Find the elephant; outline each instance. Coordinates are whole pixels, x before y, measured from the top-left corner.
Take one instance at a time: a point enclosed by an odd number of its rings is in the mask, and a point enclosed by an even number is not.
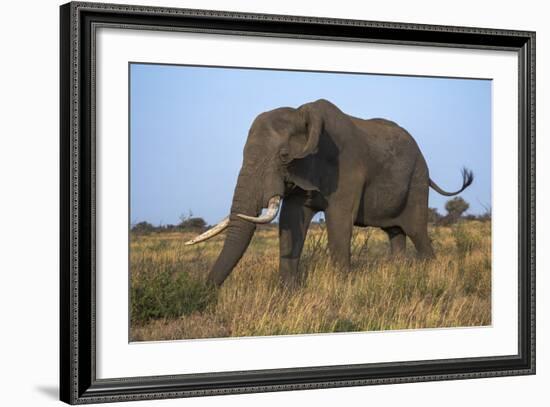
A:
[[[389,238],[391,255],[399,256],[404,252],[407,235],[412,241],[420,258],[433,258],[434,253],[428,233],[428,196],[430,187],[444,196],[457,195],[473,183],[473,172],[462,168],[463,185],[457,192],[445,192],[430,178],[427,165],[418,145],[410,134],[396,123],[382,118],[362,119],[346,114],[328,100],[321,99],[296,108],[282,107],[259,114],[252,123],[243,152],[243,161],[236,184],[229,216],[207,231],[186,243],[190,245],[205,241],[226,229],[225,243],[206,281],[216,286],[221,286],[247,249],[257,225],[274,221],[280,206],[279,229],[279,246],[280,252],[279,273],[283,283],[290,286],[300,284],[302,280],[298,265],[309,225],[316,212],[324,212],[331,263],[343,271],[350,271],[351,246],[352,226],[382,228]]]

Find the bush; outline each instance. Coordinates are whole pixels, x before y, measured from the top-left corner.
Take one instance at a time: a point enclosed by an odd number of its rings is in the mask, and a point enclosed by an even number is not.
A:
[[[176,318],[184,315],[188,315],[196,311],[203,311],[215,298],[216,293],[213,287],[206,285],[204,281],[192,278],[189,274],[183,272],[173,275],[167,270],[161,270],[157,273],[143,274],[131,280],[131,317],[132,323],[143,323],[152,319],[163,318]]]
[[[468,211],[469,205],[463,198],[459,197],[455,197],[455,198],[448,200],[445,205],[445,207],[447,214],[437,222],[441,225],[446,226],[456,223],[460,219],[464,212]]]
[[[155,232],[160,233],[167,232],[190,231],[194,232],[206,229],[208,225],[204,219],[200,217],[193,217],[191,212],[189,216],[180,215],[180,223],[176,225],[171,224],[167,224],[155,226],[148,222],[144,221],[134,224],[131,228],[131,232],[135,234],[149,234]]]
[[[490,208],[486,208],[485,212],[477,217],[477,219],[484,222],[491,221],[492,217],[492,213]]]
[[[459,222],[453,230],[453,235],[455,239],[456,244],[458,253],[462,256],[469,254],[480,246],[482,242],[482,238],[476,231],[471,228],[467,228],[463,222]]]
[[[147,234],[155,231],[156,229],[153,225],[145,221],[143,221],[134,225],[131,229],[132,232],[138,234]]]
[[[182,230],[195,230],[193,231],[204,229],[207,227],[207,223],[203,218],[199,217],[194,217],[192,212],[190,211],[188,215],[180,215],[180,223],[176,227],[177,229]]]
[[[433,224],[438,224],[438,223],[442,218],[437,209],[438,208],[428,208],[428,223]]]
[[[203,218],[199,217],[190,217],[192,218],[187,218],[182,220],[180,224],[178,226],[179,229],[187,230],[192,229],[202,229],[206,228],[207,224]]]

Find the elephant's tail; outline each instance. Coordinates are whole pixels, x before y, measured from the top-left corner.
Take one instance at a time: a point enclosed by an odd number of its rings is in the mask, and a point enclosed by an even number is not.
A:
[[[465,168],[462,169],[463,183],[462,188],[455,192],[449,192],[445,191],[438,186],[430,177],[429,182],[429,186],[439,193],[445,196],[452,196],[456,195],[460,193],[473,183],[474,177],[473,172]]]

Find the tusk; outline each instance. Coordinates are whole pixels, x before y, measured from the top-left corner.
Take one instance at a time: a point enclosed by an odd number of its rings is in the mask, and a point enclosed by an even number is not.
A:
[[[185,245],[192,245],[209,239],[215,236],[220,233],[228,227],[229,223],[229,215],[215,226],[198,236],[193,239],[186,242]]]
[[[279,196],[273,196],[269,201],[267,210],[264,214],[257,217],[240,214],[236,215],[240,218],[254,223],[263,224],[271,222],[277,215],[279,209],[281,197]]]

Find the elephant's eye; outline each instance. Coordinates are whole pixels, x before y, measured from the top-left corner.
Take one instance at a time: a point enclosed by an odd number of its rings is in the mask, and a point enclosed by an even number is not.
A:
[[[280,151],[280,157],[281,161],[285,164],[289,163],[291,161],[289,151],[285,149],[284,149]]]

